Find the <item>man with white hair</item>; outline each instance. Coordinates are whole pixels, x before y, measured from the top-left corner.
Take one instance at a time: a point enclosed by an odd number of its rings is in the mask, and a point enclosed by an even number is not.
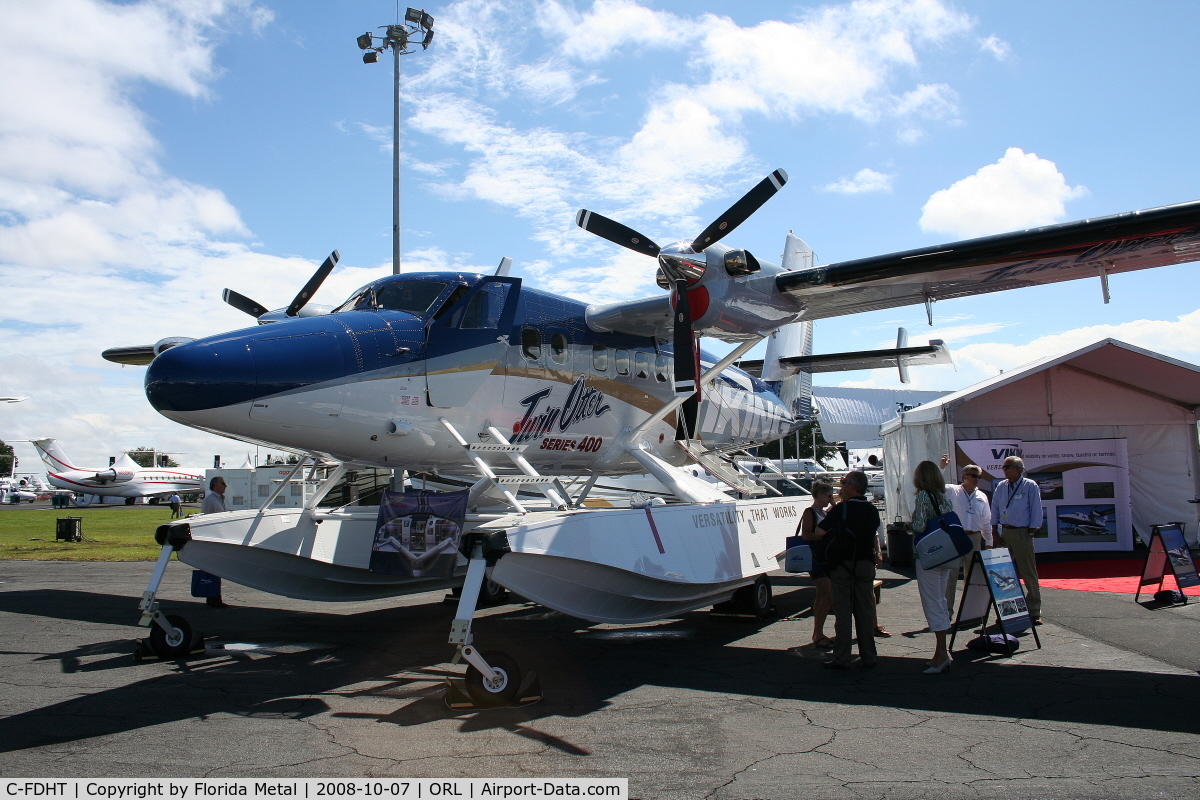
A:
[[[1041,526],[1043,517],[1040,492],[1037,482],[1023,476],[1024,470],[1023,459],[1011,455],[1002,463],[1005,479],[995,487],[991,504],[991,521],[996,539],[996,546],[1008,548],[1025,585],[1028,609],[1034,624],[1041,624],[1041,598],[1034,544],[1034,536]]]

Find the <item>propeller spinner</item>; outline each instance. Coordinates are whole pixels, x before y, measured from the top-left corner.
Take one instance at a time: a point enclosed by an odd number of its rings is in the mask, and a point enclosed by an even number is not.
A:
[[[691,396],[680,408],[676,439],[688,439],[695,435],[699,398],[698,375],[698,351],[687,289],[699,282],[706,270],[706,259],[694,257],[732,232],[784,186],[788,179],[785,171],[779,168],[754,186],[709,225],[695,239],[670,246],[667,252],[650,238],[633,229],[598,213],[582,209],[577,213],[576,224],[581,228],[625,248],[657,259],[660,271],[659,286],[672,289],[674,310],[673,319],[674,367],[676,395],[686,393]]]

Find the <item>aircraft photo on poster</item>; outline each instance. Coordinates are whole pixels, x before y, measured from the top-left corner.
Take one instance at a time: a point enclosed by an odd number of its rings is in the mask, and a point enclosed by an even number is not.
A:
[[[1107,504],[1100,505],[1059,505],[1055,510],[1057,525],[1057,537],[1059,542],[1117,542],[1115,505]]]
[[[1007,633],[1026,629],[1032,625],[1026,602],[1010,552],[1006,547],[979,551],[991,591],[997,607],[1002,626]]]
[[[1182,529],[1176,524],[1159,526],[1158,532],[1161,537],[1171,567],[1181,588],[1200,586],[1200,577],[1190,551],[1186,543]]]

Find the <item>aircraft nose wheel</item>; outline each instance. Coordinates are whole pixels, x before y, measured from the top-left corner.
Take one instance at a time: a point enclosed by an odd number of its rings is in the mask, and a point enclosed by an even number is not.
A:
[[[150,633],[150,645],[155,654],[163,660],[179,659],[189,654],[192,641],[192,632],[190,626],[183,617],[176,615],[169,615],[165,618],[175,630],[169,633],[160,626],[155,624]]]
[[[501,651],[491,651],[480,654],[498,675],[494,680],[485,679],[479,669],[472,665],[468,667],[465,678],[467,692],[476,705],[482,707],[492,707],[508,705],[515,701],[521,685],[521,671],[514,659]]]

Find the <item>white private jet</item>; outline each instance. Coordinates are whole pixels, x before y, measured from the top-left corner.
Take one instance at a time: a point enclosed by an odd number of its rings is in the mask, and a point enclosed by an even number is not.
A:
[[[822,356],[808,353],[811,320],[911,304],[945,299],[1094,276],[1107,288],[1107,275],[1200,258],[1200,203],[1185,204],[821,266],[800,239],[788,234],[780,265],[719,242],[784,185],[786,174],[776,170],[695,237],[666,246],[595,212],[579,211],[578,226],[657,261],[662,296],[594,306],[529,287],[508,274],[509,258],[494,275],[438,272],[390,275],[369,283],[327,314],[300,313],[338,257],[331,255],[288,308],[274,312],[228,289],[224,300],[269,324],[172,345],[106,350],[109,361],[149,364],[145,384],[148,400],[162,415],[198,429],[307,454],[316,463],[339,462],[330,481],[352,465],[439,472],[473,478],[465,531],[425,507],[406,534],[416,554],[456,536],[460,557],[454,571],[441,576],[372,570],[378,508],[319,509],[320,490],[304,509],[262,509],[198,517],[159,530],[163,551],[141,604],[158,651],[179,656],[191,644],[185,621],[161,615],[153,598],[173,548],[183,562],[255,588],[302,599],[353,600],[426,590],[467,577],[450,639],[469,663],[468,686],[477,702],[511,700],[521,673],[502,653],[499,667],[471,646],[470,624],[484,577],[552,609],[593,621],[639,623],[739,597],[757,612],[770,605],[768,572],[777,568],[805,500],[770,495],[736,468],[737,453],[787,435],[810,418],[810,375],[842,364],[857,368],[948,362],[944,344],[915,347]],[[676,503],[599,511],[583,502],[600,477],[640,473],[653,474]],[[769,336],[760,378],[732,364]],[[723,359],[700,353],[696,336],[716,337],[737,346]],[[751,498],[735,500],[688,471],[701,467]],[[540,489],[546,504],[535,510],[513,494],[521,486]],[[584,480],[580,491],[568,493],[564,480]]]
[[[106,497],[111,496],[125,498],[126,504],[132,504],[140,497],[163,498],[176,493],[195,493],[204,491],[204,470],[174,467],[141,467],[126,452],[110,466],[101,470],[76,466],[55,438],[29,440],[48,469],[47,477],[52,486],[82,494]]]

